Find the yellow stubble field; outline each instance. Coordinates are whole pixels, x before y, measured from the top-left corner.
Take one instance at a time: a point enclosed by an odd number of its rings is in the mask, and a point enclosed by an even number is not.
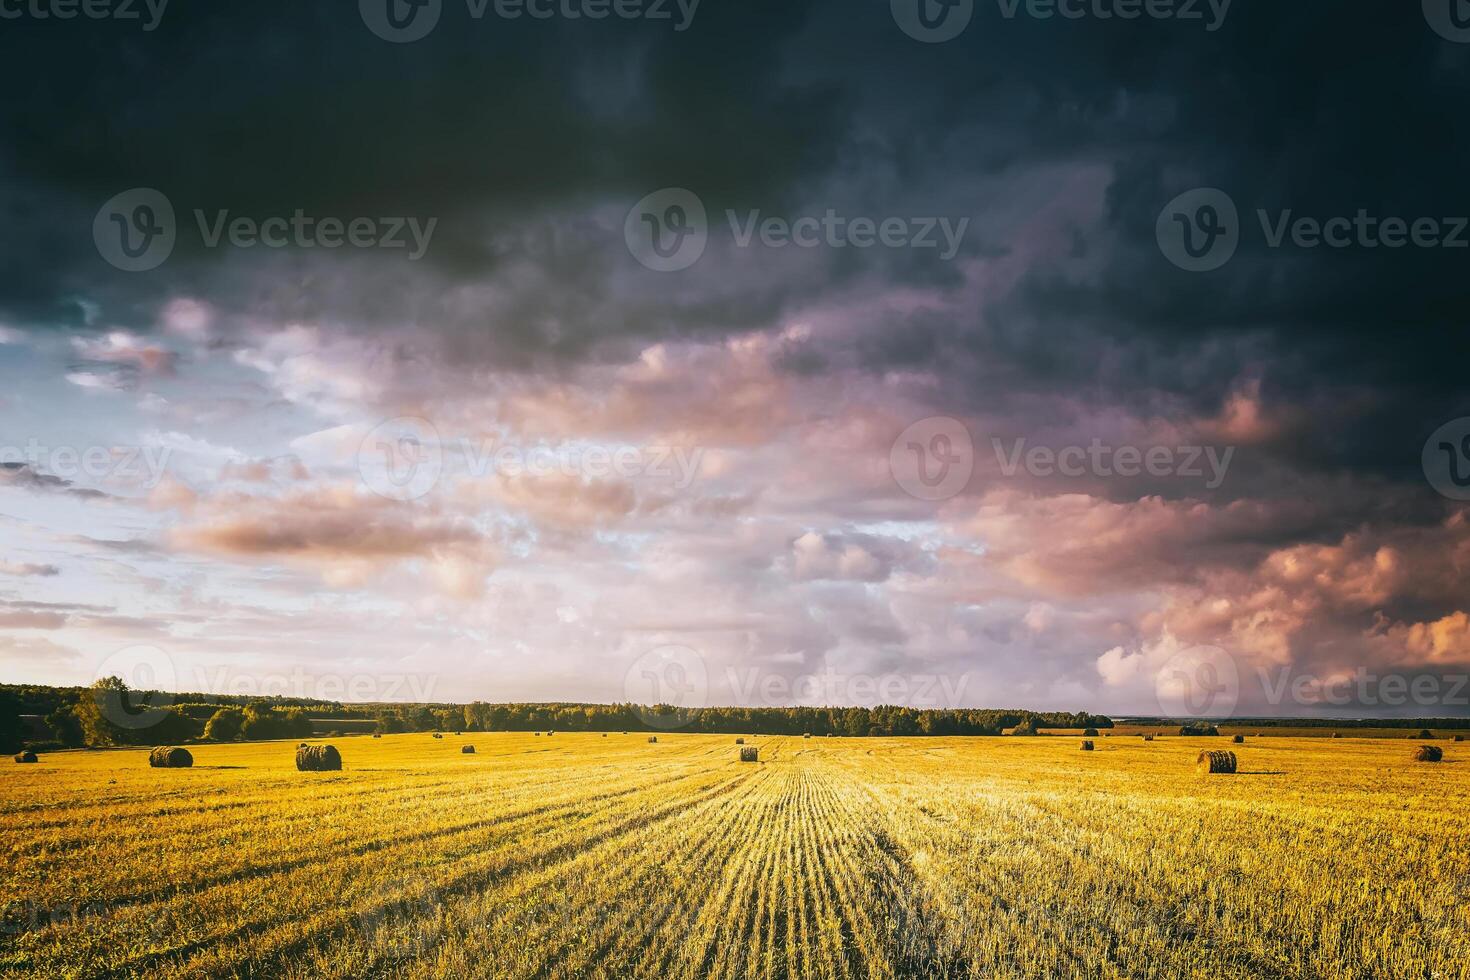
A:
[[[1410,742],[1368,739],[1095,739],[1096,752],[1079,752],[1079,738],[873,739],[746,737],[762,761],[739,763],[733,736],[613,734],[472,734],[335,738],[346,765],[341,773],[297,773],[292,742],[193,746],[194,769],[150,770],[145,749],[56,753],[0,770],[0,975],[36,977],[657,977],[1470,978],[1470,748],[1445,741],[1443,763],[1412,763]],[[1237,751],[1239,774],[1197,775],[1192,760],[1204,747]]]

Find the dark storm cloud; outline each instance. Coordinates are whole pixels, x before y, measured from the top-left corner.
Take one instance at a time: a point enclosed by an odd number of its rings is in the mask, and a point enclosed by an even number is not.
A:
[[[1235,2],[1219,31],[1181,22],[1008,19],[983,2],[968,32],[945,45],[920,45],[897,31],[885,2],[704,2],[688,31],[639,21],[471,21],[454,2],[431,37],[407,46],[380,42],[347,3],[175,4],[151,34],[83,21],[8,25],[0,75],[12,97],[2,107],[0,314],[22,325],[79,326],[96,316],[146,330],[169,295],[203,295],[227,313],[276,321],[313,320],[361,329],[417,325],[453,362],[542,367],[586,358],[608,342],[717,334],[773,325],[787,312],[864,281],[960,293],[959,267],[916,252],[836,250],[774,261],[717,247],[687,275],[659,276],[630,265],[620,237],[620,208],[663,185],[697,187],[718,224],[726,207],[780,214],[815,204],[862,212],[972,215],[978,224],[963,254],[1003,262],[1026,246],[983,220],[1045,167],[1106,169],[1100,217],[1076,222],[1067,246],[1029,255],[1020,278],[949,311],[850,325],[851,336],[788,344],[776,356],[783,370],[806,376],[855,362],[875,371],[934,370],[938,407],[1007,413],[1032,395],[1070,394],[1094,406],[1218,413],[1242,376],[1254,376],[1265,410],[1298,420],[1262,438],[1266,463],[1414,478],[1419,438],[1467,409],[1464,250],[1266,248],[1255,209],[1325,218],[1365,210],[1412,219],[1470,214],[1460,175],[1466,153],[1470,51],[1429,31],[1418,5]],[[257,217],[303,211],[320,216],[403,215],[440,218],[433,247],[419,266],[385,255],[204,250],[193,226],[193,208]],[[181,241],[171,262],[152,273],[124,274],[102,263],[91,243],[91,217],[109,196],[136,185],[164,189],[179,210]],[[1198,185],[1223,188],[1238,204],[1247,234],[1234,261],[1212,274],[1188,274],[1165,262],[1154,240],[1154,219],[1173,195]]]

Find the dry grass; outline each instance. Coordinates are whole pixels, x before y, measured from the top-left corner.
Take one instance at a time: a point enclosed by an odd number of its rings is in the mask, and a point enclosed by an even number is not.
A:
[[[1470,771],[1451,749],[1444,765],[1409,764],[1401,741],[1266,738],[1252,743],[1237,778],[1196,779],[1191,767],[1199,740],[1109,741],[1084,760],[1065,739],[760,739],[762,765],[731,764],[729,736],[660,735],[661,752],[645,753],[635,741],[563,732],[554,750],[528,733],[473,733],[483,765],[468,766],[415,734],[343,741],[352,770],[307,780],[293,770],[293,742],[191,746],[197,765],[162,782],[146,768],[146,750],[47,753],[44,765],[0,768],[1,975],[18,977],[523,978],[907,978],[1174,978],[1255,977],[1395,980],[1467,977],[1465,879],[1470,873]]]

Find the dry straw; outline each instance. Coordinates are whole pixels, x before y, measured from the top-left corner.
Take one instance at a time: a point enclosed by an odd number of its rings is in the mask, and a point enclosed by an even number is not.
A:
[[[758,756],[758,748],[753,746],[739,748],[739,761],[743,763],[754,763],[759,761]]]
[[[1234,774],[1237,770],[1237,759],[1235,754],[1229,751],[1205,750],[1199,753],[1196,764],[1198,771],[1202,773],[1213,774]]]
[[[342,761],[339,752],[334,746],[328,745],[316,746],[308,745],[298,747],[296,755],[296,766],[299,771],[340,771],[342,767]]]
[[[1440,746],[1425,745],[1417,748],[1413,755],[1414,761],[1425,762],[1440,762],[1443,758],[1443,750]]]
[[[185,749],[178,747],[160,746],[152,749],[149,758],[149,766],[155,768],[188,768],[193,766],[193,756]]]

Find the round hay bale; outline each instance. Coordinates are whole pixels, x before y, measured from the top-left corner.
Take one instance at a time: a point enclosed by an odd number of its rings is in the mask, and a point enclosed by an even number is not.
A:
[[[1418,747],[1413,754],[1414,761],[1423,762],[1440,762],[1443,758],[1443,751],[1441,747],[1428,745]]]
[[[1093,741],[1087,740],[1081,741],[1081,751],[1085,751],[1087,752],[1094,751],[1095,747]]]
[[[1232,744],[1243,744],[1245,741],[1245,736],[1241,734],[1237,734],[1232,737]]]
[[[743,763],[755,763],[759,761],[758,752],[758,748],[753,746],[746,746],[739,749],[739,761]]]
[[[745,745],[745,739],[743,738],[735,738],[735,745]]]
[[[1199,753],[1196,763],[1198,771],[1205,774],[1235,774],[1237,770],[1237,757],[1232,751],[1204,750]]]
[[[1457,734],[1455,735],[1453,740],[1458,743],[1459,742],[1463,742],[1466,736]]]
[[[606,738],[608,737],[607,733],[602,733],[601,736],[602,738]]]
[[[299,771],[307,772],[340,771],[342,767],[341,755],[333,745],[309,745],[297,748],[296,759],[296,766]]]
[[[378,733],[374,733],[371,738],[377,739],[381,739],[382,735]]]
[[[1099,736],[1099,731],[1095,728],[1089,727],[1083,731],[1083,737],[1088,738],[1095,738]]]
[[[647,740],[649,744],[653,744],[658,742],[657,736],[650,736]]]
[[[807,732],[803,734],[803,739],[808,739],[812,737],[811,733]]]
[[[462,754],[475,754],[476,750],[474,746],[469,744],[462,746],[461,750]]]
[[[442,739],[443,735],[440,733],[433,733],[432,737],[437,740]]]
[[[38,763],[38,758],[35,752],[28,750],[19,753],[14,756],[14,761],[19,764],[31,764]]]
[[[149,766],[155,768],[188,768],[193,766],[193,756],[185,749],[178,747],[160,746],[152,749],[149,758]]]
[[[1144,742],[1152,742],[1154,739],[1154,735],[1150,734],[1145,734],[1141,736]]]
[[[1432,740],[1434,737],[1433,733],[1427,729],[1421,729],[1415,737],[1421,740]]]
[[[548,737],[552,737],[556,734],[554,730],[551,730],[546,733]]]

